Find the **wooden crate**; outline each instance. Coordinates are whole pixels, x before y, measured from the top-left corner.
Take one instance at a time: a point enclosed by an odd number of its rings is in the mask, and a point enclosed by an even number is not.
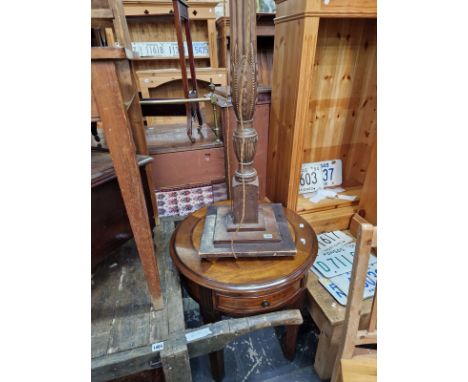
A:
[[[277,16],[275,20],[275,43],[268,159],[267,197],[276,202],[280,202],[303,216],[317,232],[348,228],[350,216],[364,206],[360,198],[352,202],[335,199],[327,199],[318,203],[313,203],[298,194],[301,168],[303,163],[340,159],[343,163],[343,186],[349,195],[366,195],[365,202],[369,214],[376,216],[374,182],[370,179],[376,156],[376,147],[371,155],[377,132],[376,98],[376,10],[375,1],[332,1],[326,6],[321,1],[283,0],[277,2]]]

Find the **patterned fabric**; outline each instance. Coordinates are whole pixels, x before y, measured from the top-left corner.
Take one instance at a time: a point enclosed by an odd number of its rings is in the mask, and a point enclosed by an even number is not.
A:
[[[220,183],[207,186],[176,190],[156,192],[156,196],[158,207],[158,212],[160,217],[169,216],[185,216],[203,207],[211,204],[214,202],[228,199],[227,198],[227,189],[225,183]]]
[[[212,188],[213,190],[213,196],[214,202],[226,200],[227,198],[227,187],[226,183],[220,183],[216,184],[213,184]]]

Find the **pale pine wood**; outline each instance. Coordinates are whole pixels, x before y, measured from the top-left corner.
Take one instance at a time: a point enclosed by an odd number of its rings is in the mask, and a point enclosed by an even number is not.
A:
[[[356,248],[354,257],[351,280],[349,289],[345,320],[344,331],[339,350],[336,358],[333,372],[331,382],[335,382],[339,381],[342,374],[341,363],[342,359],[352,359],[355,349],[357,345],[377,343],[377,334],[376,329],[371,332],[368,330],[359,330],[360,313],[362,308],[364,287],[366,278],[370,253],[374,242],[375,227],[358,215],[353,217],[354,222],[351,224],[355,227],[358,223]],[[374,316],[370,324],[375,325],[372,321],[376,321],[376,313],[371,311],[371,317]],[[372,304],[372,310],[376,309],[376,304]]]
[[[326,200],[320,203],[314,204],[298,194],[301,167],[303,163],[340,158],[343,162],[343,187],[352,194],[351,190],[365,190],[370,200],[375,198],[364,185],[371,164],[376,160],[371,154],[376,132],[376,1],[367,0],[347,1],[332,1],[328,4],[315,0],[278,0],[275,22],[275,45],[273,71],[272,109],[270,119],[267,196],[275,202],[280,202],[299,213],[318,230],[347,228],[346,221],[359,207],[359,198],[352,202]],[[315,19],[316,27],[307,29],[308,37],[303,30],[303,24]],[[328,211],[344,209],[337,214],[338,221],[333,221],[334,213]]]
[[[356,18],[362,18],[377,17],[377,0],[332,0],[327,4],[322,0],[276,0],[277,8],[277,13],[285,7],[289,7],[289,11],[287,15],[283,15],[277,20],[280,22],[288,21],[307,16],[314,16],[332,18],[347,18],[351,17]]]
[[[367,221],[374,225],[377,225],[377,135],[374,135],[374,141],[372,147],[369,164],[366,176],[362,190],[359,206],[360,214],[365,217]]]
[[[341,359],[342,375],[342,382],[377,382],[377,360],[374,358],[357,357],[353,359]]]
[[[370,155],[370,149],[376,129],[376,20],[327,19],[321,21],[313,72],[311,79],[312,92],[309,103],[309,118],[304,137],[304,163],[338,158],[343,161],[343,178],[345,185],[363,184]]]
[[[324,232],[338,230],[348,229],[352,216],[358,211],[358,207],[354,205],[320,211],[319,212],[307,211],[301,212],[300,214],[312,227],[317,234]]]
[[[162,1],[152,0],[148,1],[136,0],[124,0],[123,2],[126,16],[129,22],[129,32],[133,42],[170,41],[177,41],[174,25],[172,1]],[[193,0],[188,2],[188,10],[190,21],[190,30],[193,41],[207,41],[209,46],[209,56],[202,58],[195,58],[197,67],[207,67],[218,68],[218,49],[216,40],[215,15],[215,7],[218,2],[207,0],[201,1]],[[170,58],[145,58],[135,61],[135,70],[173,68],[180,68],[178,57]]]
[[[321,285],[317,277],[313,272],[309,271],[307,286],[307,308],[313,320],[319,329],[320,333],[314,363],[314,368],[320,379],[329,379],[331,376],[343,333],[346,308],[337,303],[327,290]],[[363,301],[360,319],[359,328],[365,330],[369,325],[372,303],[371,299],[367,299]],[[351,234],[346,228],[348,227],[350,218],[346,220],[347,227],[331,227],[325,231],[332,229],[340,229],[349,234]],[[313,215],[319,215],[322,213],[316,213]]]
[[[312,87],[310,80],[312,73],[312,65],[315,55],[315,48],[319,27],[319,17],[307,17],[295,21],[276,24],[275,29],[275,42],[273,60],[272,93],[269,138],[267,190],[267,196],[276,202],[280,202],[288,208],[296,210],[299,177],[302,163],[304,132],[303,126],[307,124],[308,104],[303,101],[309,99]],[[277,17],[282,15],[277,10]]]
[[[371,310],[371,314],[369,322],[368,329],[369,332],[373,332],[376,330],[377,324],[377,287],[376,287]]]
[[[215,19],[209,19],[208,21],[207,19],[208,39],[209,46],[210,66],[216,69],[219,65],[218,64],[217,39],[216,38],[216,23]],[[210,48],[213,47],[213,49]]]

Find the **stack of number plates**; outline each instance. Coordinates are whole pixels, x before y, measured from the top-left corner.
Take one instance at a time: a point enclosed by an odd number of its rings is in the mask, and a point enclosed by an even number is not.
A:
[[[355,248],[355,239],[341,231],[333,231],[318,235],[318,240],[319,248],[317,257],[311,269],[318,277],[319,281],[332,296],[342,305],[346,305],[350,282]],[[377,282],[377,258],[371,254],[370,257],[363,298],[369,298],[374,295]]]

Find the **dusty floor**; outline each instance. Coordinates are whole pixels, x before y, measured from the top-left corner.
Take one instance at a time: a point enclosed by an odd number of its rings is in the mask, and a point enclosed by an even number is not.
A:
[[[278,336],[282,336],[283,328],[268,328],[251,333],[238,338],[227,346],[224,351],[225,365],[225,377],[223,382],[256,382],[260,381],[271,382],[279,382],[283,381],[292,382],[321,382],[313,368],[313,361],[317,344],[317,329],[311,320],[309,314],[304,314],[304,323],[299,330],[296,357],[292,363],[283,356]],[[208,354],[191,360],[192,377],[194,382],[212,382]],[[194,328],[202,325],[198,304],[183,290],[184,311],[187,328]]]

